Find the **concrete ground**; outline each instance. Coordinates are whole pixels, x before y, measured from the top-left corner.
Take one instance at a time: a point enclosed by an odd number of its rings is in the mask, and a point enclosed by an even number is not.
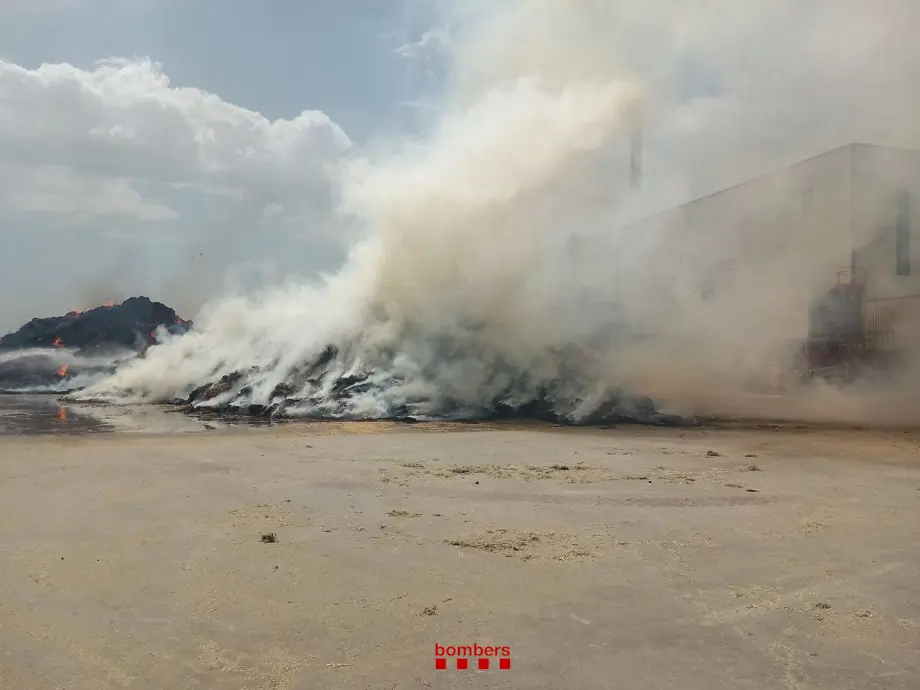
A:
[[[920,436],[911,433],[787,429],[703,430],[503,428],[364,425],[295,425],[265,430],[234,429],[187,435],[0,438],[0,687],[15,690],[87,688],[218,689],[474,688],[773,689],[920,688]],[[434,645],[476,645],[510,646],[509,670],[435,670]]]

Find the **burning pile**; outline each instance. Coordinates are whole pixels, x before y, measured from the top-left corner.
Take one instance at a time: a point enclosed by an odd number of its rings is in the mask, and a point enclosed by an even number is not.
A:
[[[114,373],[119,365],[144,354],[149,346],[157,342],[163,333],[182,334],[189,330],[191,322],[183,320],[169,307],[145,297],[134,297],[118,305],[110,303],[85,311],[72,311],[62,316],[34,319],[16,331],[0,338],[0,390],[11,392],[64,392],[82,388]]]
[[[512,78],[507,89],[490,88],[469,102],[465,93],[427,140],[406,147],[406,154],[375,163],[357,157],[342,168],[339,210],[347,228],[356,223],[367,229],[336,274],[301,283],[290,281],[250,296],[228,295],[204,307],[194,332],[163,344],[74,396],[81,400],[128,404],[174,402],[192,411],[321,419],[476,420],[519,418],[570,424],[650,423],[675,425],[685,420],[661,413],[649,399],[629,392],[629,379],[609,361],[612,347],[594,347],[593,335],[607,330],[616,315],[595,314],[588,304],[610,297],[609,262],[583,263],[570,255],[571,238],[609,226],[610,210],[603,205],[586,207],[584,190],[596,184],[605,147],[621,131],[636,90],[617,79],[562,84]],[[613,328],[619,338],[630,334],[629,328]]]
[[[691,420],[660,412],[651,399],[593,385],[590,364],[578,348],[550,352],[538,368],[544,373],[519,369],[509,362],[496,363],[493,372],[478,390],[487,394],[475,403],[462,394],[453,395],[433,380],[430,387],[412,380],[391,360],[359,362],[335,346],[328,346],[318,356],[298,367],[270,390],[265,387],[271,373],[256,367],[243,371],[234,371],[167,402],[184,407],[187,412],[208,412],[226,415],[320,419],[386,419],[408,422],[437,419],[462,420],[535,420],[567,425],[590,425],[635,423],[665,426],[689,424]],[[446,353],[437,366],[449,366],[453,357]],[[555,375],[545,377],[547,367],[554,368]]]
[[[157,329],[163,327],[171,334],[183,334],[191,327],[191,323],[180,318],[174,310],[163,304],[142,296],[130,298],[118,305],[110,303],[85,311],[72,311],[62,316],[34,319],[16,331],[0,338],[0,350],[65,347],[76,350],[81,354],[91,354],[128,349],[141,352],[157,341]]]

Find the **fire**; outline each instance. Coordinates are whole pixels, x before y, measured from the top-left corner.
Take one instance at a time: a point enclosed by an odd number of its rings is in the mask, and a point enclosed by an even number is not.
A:
[[[68,371],[68,365],[64,364],[62,365],[61,365],[57,371],[58,376],[62,377],[62,378],[66,376]]]
[[[62,341],[60,337],[56,336],[53,342],[53,346],[58,347],[62,345]]]
[[[60,406],[58,414],[58,417],[62,422],[66,423],[67,421],[67,412],[66,408]]]

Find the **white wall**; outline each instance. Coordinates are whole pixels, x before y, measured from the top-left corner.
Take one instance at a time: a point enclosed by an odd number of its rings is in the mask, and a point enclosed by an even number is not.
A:
[[[865,274],[868,299],[882,299],[920,295],[920,152],[865,145],[853,145],[853,241],[858,250],[857,267]],[[896,275],[896,195],[903,191],[909,194],[911,234],[910,247],[911,271],[909,276]]]
[[[718,351],[721,358],[733,343],[749,365],[763,358],[770,346],[806,337],[810,303],[843,277],[837,273],[849,269],[852,250],[857,249],[857,277],[866,279],[869,300],[902,298],[887,305],[870,304],[867,312],[870,322],[888,330],[906,328],[901,312],[917,313],[918,328],[909,327],[920,335],[920,307],[908,309],[907,296],[920,296],[920,153],[853,143],[633,224],[618,233],[627,246],[643,246],[643,253],[623,251],[611,279],[617,281],[617,291],[640,330],[727,344]],[[895,275],[895,195],[902,190],[911,194],[911,276]],[[700,290],[708,279],[712,288],[711,298],[703,301]]]
[[[850,151],[849,147],[838,149],[685,205],[687,221],[686,242],[696,256],[695,264],[702,280],[708,272],[714,283],[714,307],[731,328],[756,329],[778,339],[798,338],[807,333],[808,303],[837,280],[837,270],[849,264],[850,246]]]

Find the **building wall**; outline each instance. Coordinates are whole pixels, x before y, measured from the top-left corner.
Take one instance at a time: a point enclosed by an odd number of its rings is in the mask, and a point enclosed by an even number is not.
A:
[[[737,269],[766,267],[779,270],[786,264],[800,258],[811,268],[819,264],[835,267],[848,261],[850,216],[850,149],[844,148],[829,152],[702,199],[687,204],[689,241],[705,238],[700,248],[709,257],[713,269],[728,261],[737,261]]]
[[[854,145],[852,170],[853,184],[853,242],[856,253],[857,270],[867,283],[867,299],[876,300],[920,296],[920,152],[865,145]]]
[[[726,340],[741,332],[750,338],[795,339],[807,336],[809,305],[840,280],[864,279],[867,285],[867,320],[889,346],[906,338],[920,342],[920,305],[920,152],[852,143],[622,228],[620,234],[655,238],[650,255],[625,259],[637,269],[616,271],[622,299],[660,311],[647,317],[649,324],[665,323],[676,331],[687,330],[689,320],[697,320],[710,332],[721,329]],[[662,318],[661,313],[690,314],[684,318]],[[900,242],[902,258],[899,275],[897,256]],[[855,254],[855,275],[849,270]]]
[[[801,337],[807,333],[807,309],[809,302],[837,280],[837,271],[850,263],[850,164],[851,150],[846,146],[685,205],[686,225],[685,243],[693,254],[702,280],[710,282],[711,300],[719,303],[723,313],[731,315],[739,327],[768,329],[774,337],[781,339]]]

